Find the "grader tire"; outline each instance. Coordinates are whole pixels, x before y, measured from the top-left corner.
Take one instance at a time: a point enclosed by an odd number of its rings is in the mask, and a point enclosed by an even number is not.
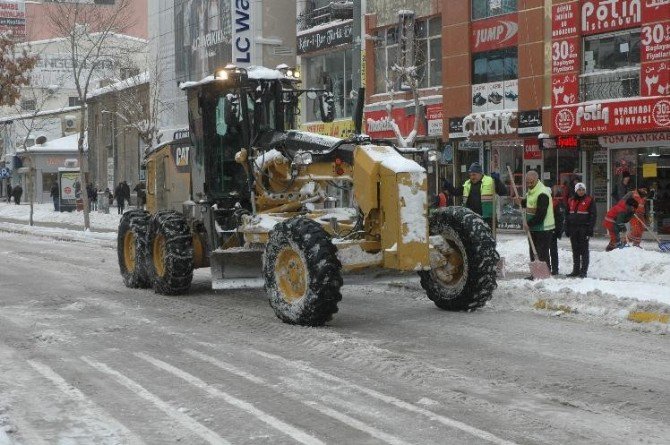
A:
[[[192,281],[194,268],[192,236],[190,228],[184,216],[174,211],[160,211],[152,218],[149,225],[148,244],[148,255],[147,268],[150,281],[156,293],[166,295],[179,295],[187,292]]]
[[[341,275],[341,264],[336,255],[336,249],[329,236],[317,222],[301,217],[297,217],[277,224],[271,233],[263,258],[263,272],[265,280],[265,288],[269,296],[269,302],[277,317],[285,323],[308,326],[320,326],[331,320],[334,313],[338,311],[337,303],[342,299],[340,289],[343,283]]]
[[[150,217],[149,213],[143,210],[134,210],[123,213],[119,224],[117,240],[117,250],[119,267],[125,286],[131,288],[146,288],[151,287],[146,268],[146,259],[148,254],[147,243],[147,230]]]
[[[430,299],[441,309],[452,311],[471,311],[483,306],[491,299],[493,291],[497,287],[496,278],[496,267],[499,257],[490,228],[479,215],[464,207],[451,207],[442,208],[430,216],[430,235],[442,235],[448,253],[444,257],[447,261],[446,266],[420,272],[421,284]]]

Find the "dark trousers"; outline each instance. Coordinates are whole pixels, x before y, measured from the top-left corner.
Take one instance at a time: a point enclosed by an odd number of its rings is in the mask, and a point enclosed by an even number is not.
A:
[[[559,269],[559,264],[558,245],[557,240],[558,242],[558,236],[555,230],[552,233],[551,240],[549,248],[550,252],[550,269],[553,274],[557,274]]]
[[[121,199],[122,200],[117,200],[117,201],[118,209],[117,207],[118,214],[123,214],[124,212],[124,208],[125,200]]]
[[[54,210],[57,212],[60,210],[60,206],[59,197],[53,197]]]
[[[546,262],[548,267],[550,266],[549,251],[553,233],[553,230],[549,231],[530,231],[531,236],[536,248],[539,260]],[[531,261],[534,261],[535,259],[532,249],[529,244],[530,255]]]
[[[573,253],[573,274],[586,275],[589,267],[589,239],[586,228],[577,228],[572,231],[570,239]]]

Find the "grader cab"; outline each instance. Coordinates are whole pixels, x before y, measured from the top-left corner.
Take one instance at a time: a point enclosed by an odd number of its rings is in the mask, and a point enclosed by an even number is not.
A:
[[[495,266],[499,258],[490,229],[479,216],[462,207],[448,207],[428,215],[427,179],[425,170],[387,143],[375,143],[361,132],[362,98],[357,105],[357,134],[347,140],[294,130],[300,93],[315,93],[297,89],[298,81],[275,69],[230,67],[202,81],[182,85],[188,96],[191,145],[189,156],[189,189],[180,211],[155,203],[148,206],[151,211],[128,211],[121,220],[118,237],[119,265],[127,287],[153,287],[157,293],[178,294],[188,291],[194,268],[211,266],[213,288],[223,289],[263,284],[276,315],[286,323],[319,326],[331,319],[341,298],[344,271],[378,268],[417,272],[429,298],[441,309],[467,311],[481,307],[489,300],[496,285]],[[149,168],[148,201],[167,190],[184,195],[185,186],[164,185],[169,173],[159,177],[161,159],[166,159],[163,169],[177,166],[157,150],[147,161]],[[329,92],[320,91],[325,117],[328,113]]]

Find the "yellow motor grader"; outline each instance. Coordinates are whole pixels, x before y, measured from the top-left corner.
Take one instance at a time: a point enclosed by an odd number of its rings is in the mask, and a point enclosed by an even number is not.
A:
[[[211,267],[212,285],[216,290],[263,284],[276,315],[284,322],[312,326],[324,325],[338,309],[343,272],[371,267],[417,272],[429,298],[441,309],[469,312],[486,304],[496,286],[496,264],[499,258],[490,229],[478,215],[463,207],[449,207],[433,212],[429,218],[426,171],[417,163],[405,157],[391,144],[373,141],[361,132],[364,91],[360,91],[356,112],[356,135],[347,140],[294,130],[300,94],[317,94],[324,118],[332,114],[332,93],[300,90],[296,79],[277,69],[228,67],[201,81],[181,84],[188,97],[190,141],[180,140],[161,146],[147,156],[147,211],[135,210],[124,213],[118,230],[118,255],[121,274],[127,287],[152,287],[157,293],[174,295],[188,292],[194,268]]]

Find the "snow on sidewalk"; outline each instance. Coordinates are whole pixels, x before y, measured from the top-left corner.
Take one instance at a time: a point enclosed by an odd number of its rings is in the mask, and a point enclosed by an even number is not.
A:
[[[58,212],[54,211],[53,203],[45,203],[41,204],[35,203],[34,209],[33,219],[35,223],[46,223],[65,224],[83,228],[83,216],[82,212]],[[90,217],[91,227],[95,229],[102,230],[116,231],[117,229],[120,217],[116,212],[116,208],[111,208],[109,214],[105,214],[94,211],[90,212]],[[20,205],[10,204],[5,201],[0,203],[0,219],[4,218],[9,219],[27,222],[29,221],[30,205],[24,202]]]
[[[590,264],[587,279],[565,277],[572,269],[572,254],[569,241],[565,238],[559,241],[559,271],[561,275],[546,280],[530,281],[523,279],[498,279],[499,287],[491,304],[500,307],[534,306],[559,312],[566,310],[612,320],[631,318],[636,314],[648,314],[652,321],[666,322],[670,311],[670,254],[660,252],[655,242],[642,241],[642,249],[633,247],[605,252],[606,239],[598,238],[591,241]],[[520,276],[529,275],[529,256],[527,239],[521,235],[505,234],[499,238],[497,247],[501,256],[505,258],[506,272],[511,275]]]

